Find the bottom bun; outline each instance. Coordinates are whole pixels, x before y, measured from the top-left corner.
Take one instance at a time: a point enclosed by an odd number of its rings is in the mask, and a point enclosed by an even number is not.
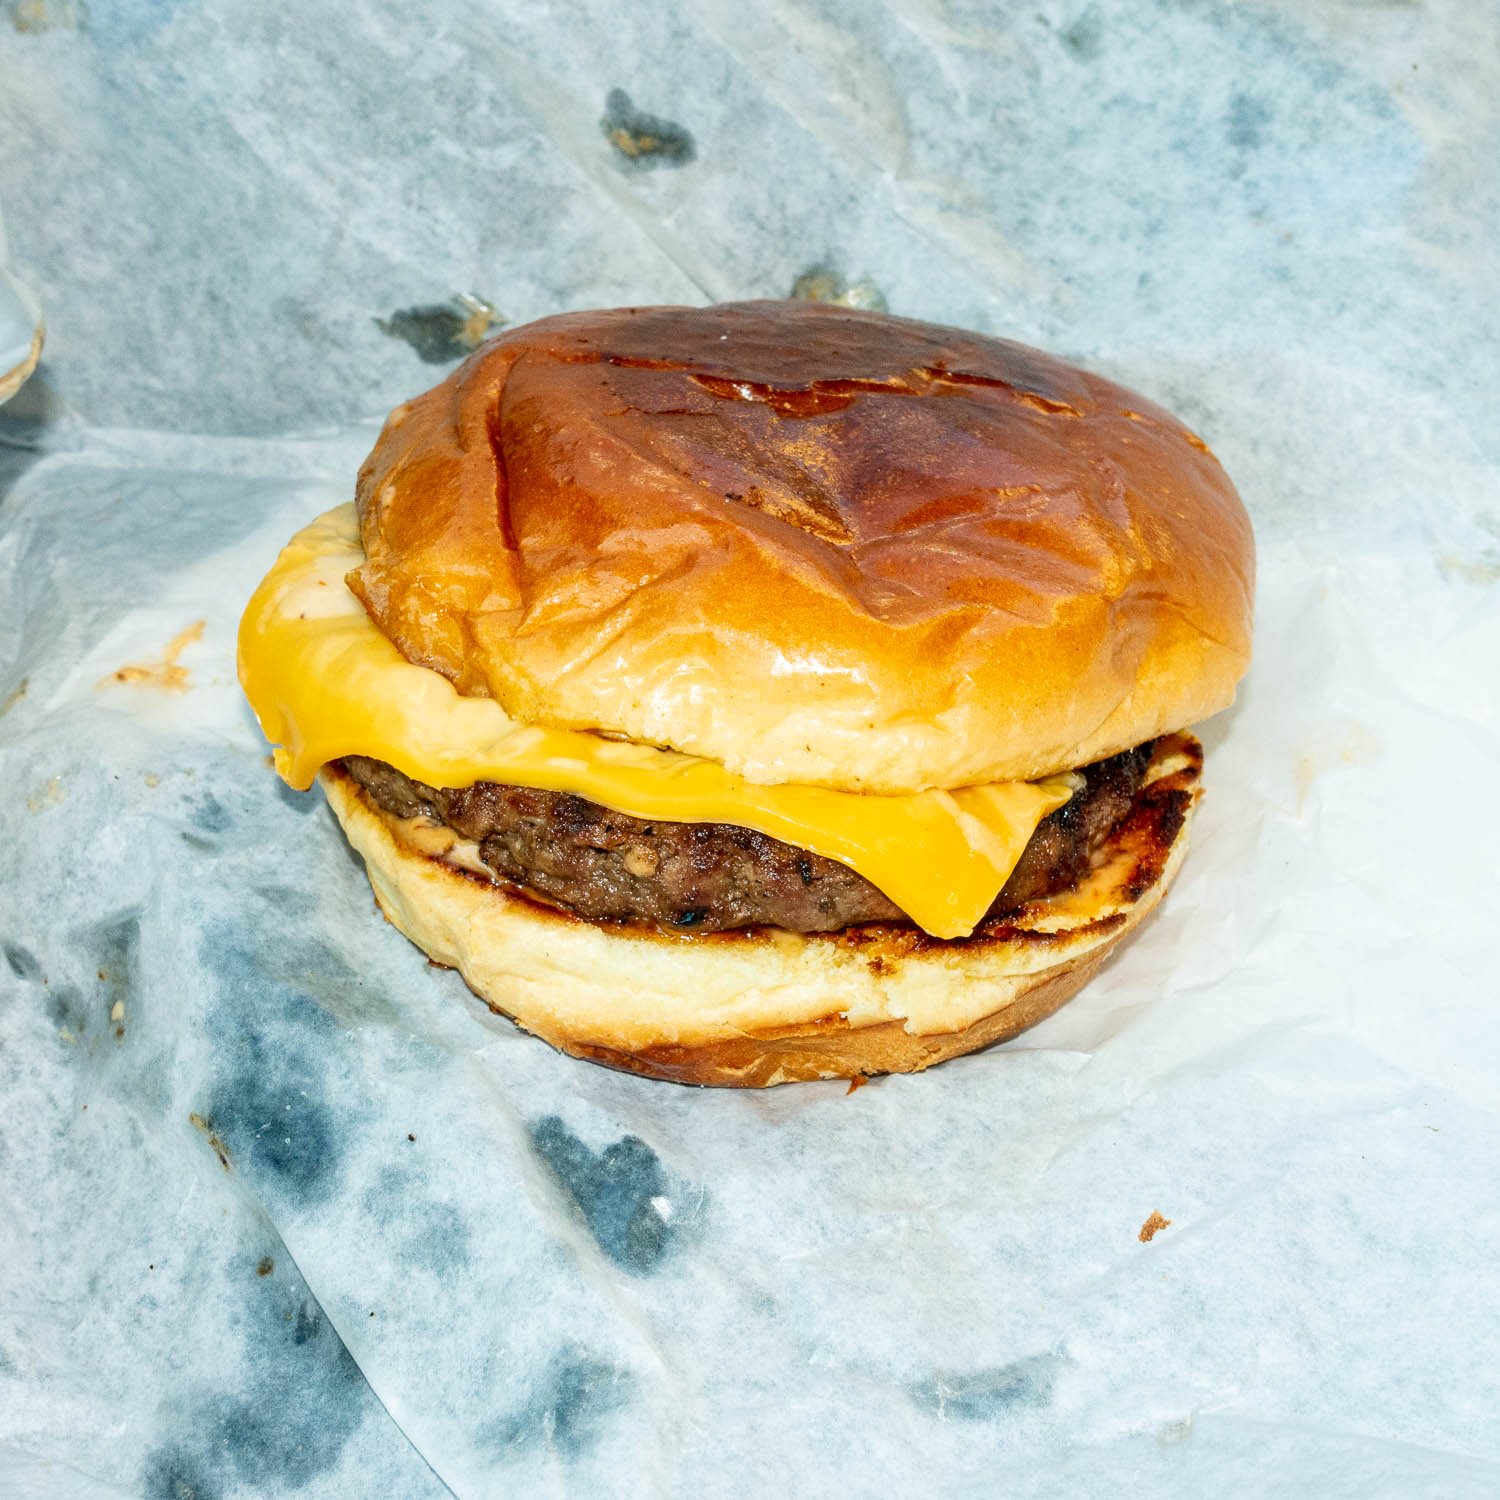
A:
[[[682,936],[579,918],[496,884],[481,872],[476,850],[442,827],[387,815],[336,765],[319,774],[329,803],[365,864],[380,910],[437,964],[457,969],[479,998],[546,1042],[570,1054],[634,1073],[699,1085],[760,1087],[795,1081],[913,1071],[1009,1039],[1049,1015],[1079,990],[1155,909],[1180,864],[1199,787],[1201,746],[1185,733],[1159,742],[1136,802],[1075,887],[984,924],[969,939],[939,940],[911,927],[880,924],[806,935],[765,928]]]

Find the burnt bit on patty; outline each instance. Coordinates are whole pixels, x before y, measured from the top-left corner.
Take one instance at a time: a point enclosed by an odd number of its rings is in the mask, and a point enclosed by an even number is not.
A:
[[[705,932],[763,926],[798,932],[833,931],[865,923],[904,923],[909,919],[888,897],[846,865],[748,829],[728,824],[649,822],[628,817],[579,796],[483,782],[461,789],[436,788],[413,780],[381,761],[352,755],[342,765],[381,809],[399,818],[424,817],[440,821],[479,847],[480,858],[499,881],[590,919],[646,923],[672,932]],[[991,918],[1071,886],[1088,867],[1090,857],[1132,808],[1156,742],[1149,742],[1081,770],[1084,785],[1069,802],[1041,822],[987,916]]]

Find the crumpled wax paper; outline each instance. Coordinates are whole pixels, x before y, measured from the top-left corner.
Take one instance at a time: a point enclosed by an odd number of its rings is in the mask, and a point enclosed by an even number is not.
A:
[[[343,495],[368,429],[342,440],[273,444],[109,435],[37,463],[8,497],[0,541],[4,896],[0,936],[0,1099],[4,1099],[0,1452],[20,1493],[194,1495],[397,1493],[738,1495],[752,1492],[1116,1494],[1123,1477],[1171,1494],[1223,1493],[1248,1474],[1317,1494],[1493,1494],[1497,1479],[1500,1135],[1493,918],[1500,678],[1497,585],[1418,545],[1276,539],[1265,545],[1257,667],[1237,707],[1207,727],[1208,789],[1188,865],[1153,926],[1075,1002],[1013,1045],[917,1076],[726,1094],[636,1080],[562,1057],[493,1016],[386,924],[320,796],[286,791],[233,681],[237,608],[290,530]]]
[[[0,416],[0,1495],[60,1497],[931,1494],[1490,1496],[1500,1489],[1500,1120],[1495,917],[1500,691],[1500,456],[1496,442],[1497,67],[1483,8],[1304,5],[769,3],[370,6],[0,2],[0,169],[14,266],[40,295],[50,334],[41,370]],[[794,288],[1036,341],[1144,390],[1202,430],[1242,488],[1262,538],[1257,660],[1238,707],[1207,726],[1207,793],[1184,874],[1151,926],[1079,999],[1013,1045],[918,1076],[732,1095],[639,1081],[562,1058],[490,1014],[386,925],[320,798],[283,789],[233,681],[233,625],[251,586],[296,525],[344,498],[386,407],[431,383],[493,322],[600,303],[782,294]]]

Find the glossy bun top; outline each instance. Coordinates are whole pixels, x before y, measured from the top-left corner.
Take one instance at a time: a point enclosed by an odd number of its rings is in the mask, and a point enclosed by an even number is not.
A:
[[[436,389],[394,411],[359,477],[358,503],[367,562],[349,579],[376,623],[409,659],[443,672],[465,694],[491,694],[517,719],[587,729],[709,757],[752,779],[891,793],[1035,777],[1092,761],[1226,707],[1249,660],[1253,567],[1251,526],[1230,481],[1205,445],[1167,413],[1120,387],[1020,344],[908,320],[800,301],[591,311],[542,319],[490,341]]]

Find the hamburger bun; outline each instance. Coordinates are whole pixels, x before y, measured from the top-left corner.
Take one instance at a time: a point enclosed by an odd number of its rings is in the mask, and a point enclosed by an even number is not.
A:
[[[359,477],[357,496],[366,561],[349,580],[371,617],[407,659],[438,670],[464,695],[490,695],[516,720],[606,733],[707,758],[750,780],[893,794],[1041,777],[1098,760],[1222,710],[1249,661],[1253,547],[1248,519],[1226,475],[1204,443],[1166,412],[1121,387],[1018,344],[884,315],[807,303],[763,302],[700,308],[642,308],[555,316],[502,334],[433,391],[395,410]]]

